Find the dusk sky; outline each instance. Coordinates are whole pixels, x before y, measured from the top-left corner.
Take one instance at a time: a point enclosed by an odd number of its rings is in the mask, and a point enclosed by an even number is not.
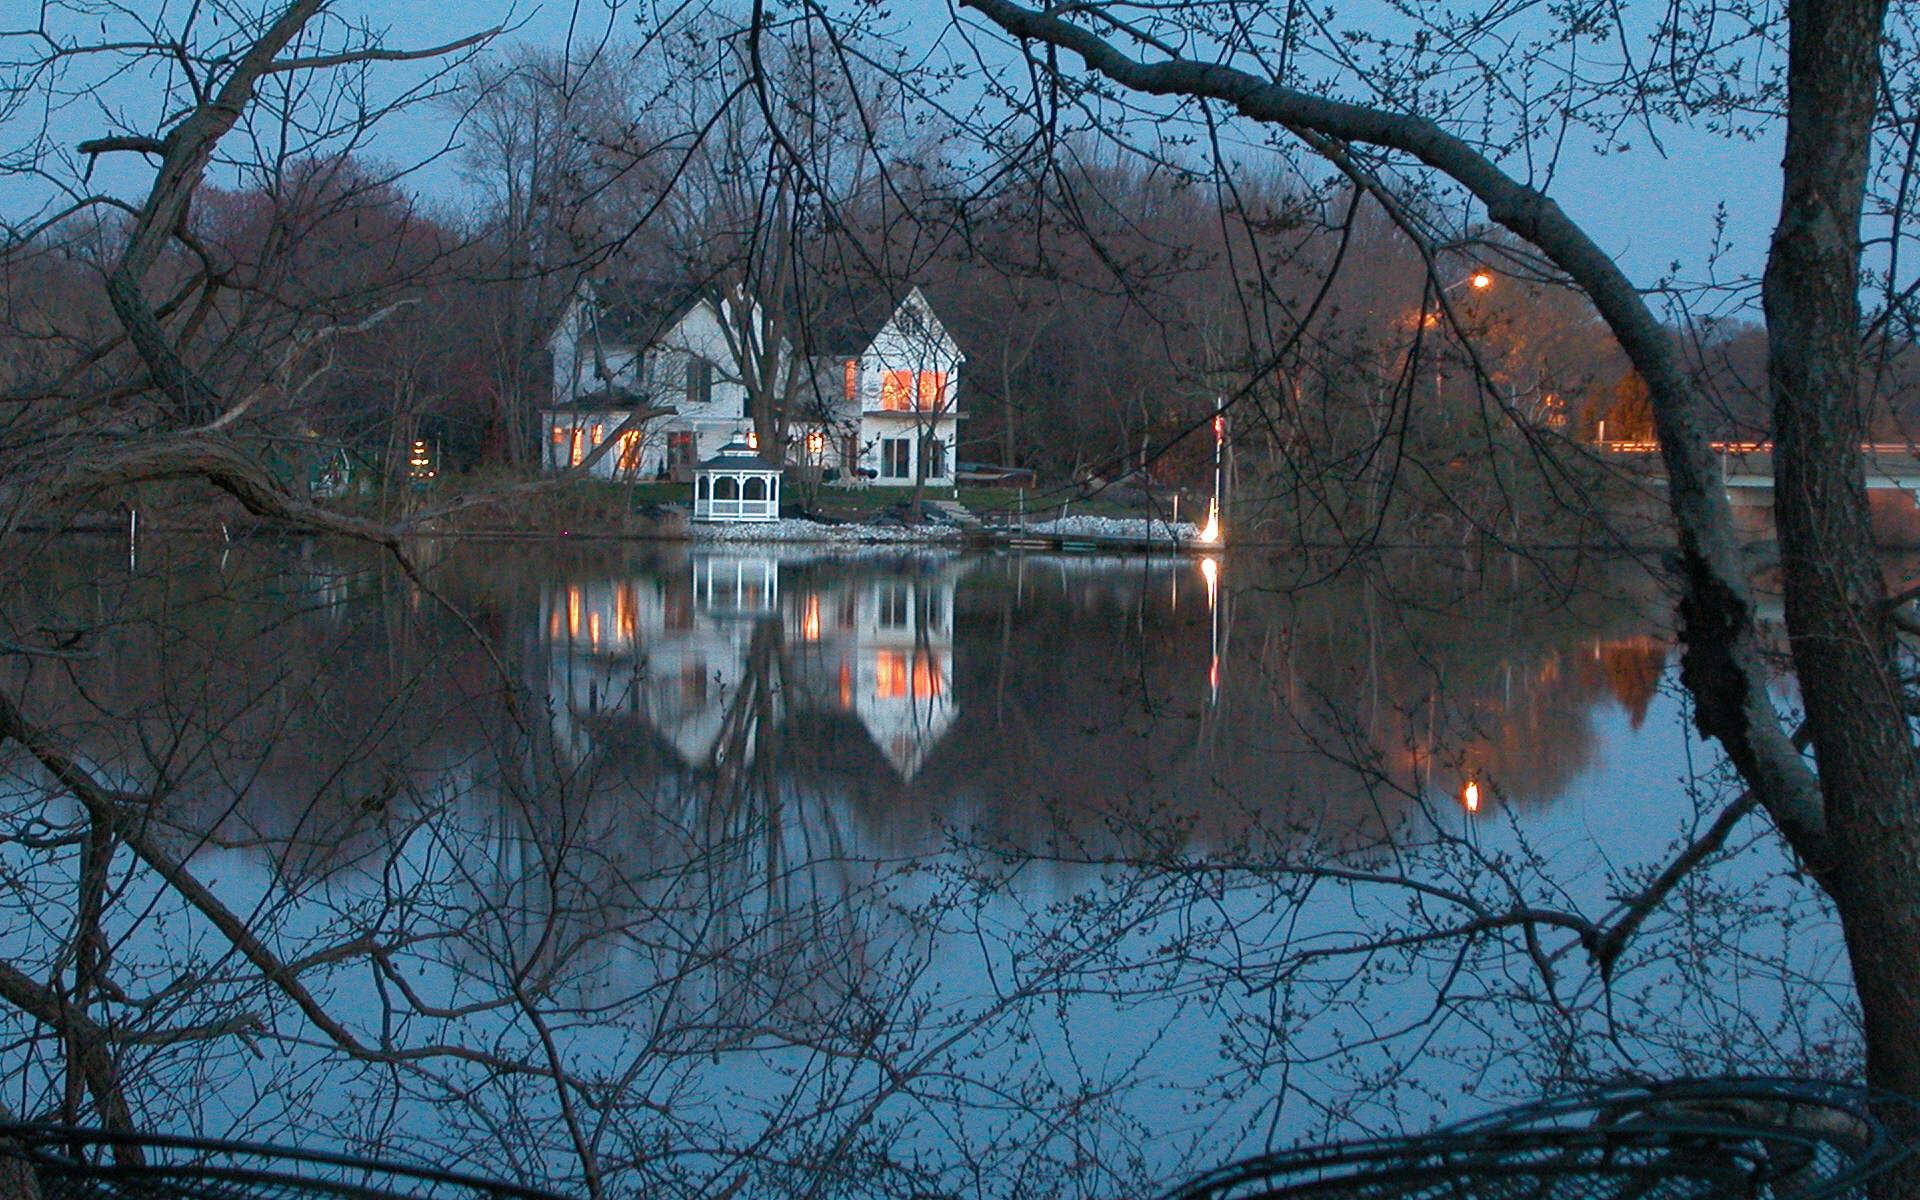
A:
[[[1659,150],[1642,131],[1629,152],[1601,155],[1571,143],[1561,157],[1553,194],[1643,286],[1654,286],[1679,266],[1675,279],[1682,284],[1757,277],[1777,207],[1777,140],[1746,142],[1671,127],[1660,131]],[[412,7],[402,22],[385,6],[359,6],[397,47],[439,44],[500,23],[510,27],[492,53],[522,45],[579,46],[634,40],[637,28],[632,6],[605,2],[549,3],[523,8],[477,0]],[[398,164],[423,163],[409,180],[413,189],[437,203],[460,205],[464,191],[458,153],[442,153],[452,132],[449,108],[430,104],[388,117],[365,149]],[[955,14],[943,0],[907,0],[893,8],[899,36],[933,48],[935,54],[960,52],[962,37],[993,52],[986,35],[955,27]],[[144,78],[123,78],[96,98],[128,115],[130,124],[151,120],[156,83]],[[90,99],[56,116],[54,140],[66,147],[108,131],[110,121]],[[138,194],[150,177],[140,160],[123,154],[97,164],[92,182],[126,195]],[[21,180],[0,178],[0,206],[10,220],[20,220],[47,191]],[[419,67],[402,64],[377,67],[377,80],[390,86],[419,75]],[[1725,205],[1723,257],[1710,269],[1716,208]],[[28,22],[25,14],[0,20],[0,27],[18,29]],[[977,19],[963,13],[962,26]],[[23,129],[30,117],[15,117]]]

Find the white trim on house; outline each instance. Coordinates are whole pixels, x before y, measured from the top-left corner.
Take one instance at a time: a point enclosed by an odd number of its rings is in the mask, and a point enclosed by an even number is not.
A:
[[[542,411],[543,467],[556,471],[577,465],[640,406],[667,410],[621,435],[624,444],[597,460],[590,473],[606,479],[690,478],[693,469],[740,433],[748,421],[747,389],[733,363],[733,351],[716,304],[705,296],[690,301],[651,338],[631,311],[616,316],[588,284],[568,305],[550,342],[553,370],[552,403]]]
[[[622,441],[593,464],[592,474],[600,478],[690,479],[695,468],[752,425],[748,395],[719,306],[704,296],[656,319],[660,332],[640,327],[634,306],[617,310],[587,285],[568,306],[550,342],[553,368],[552,403],[542,411],[543,466],[551,472],[577,466],[608,438]],[[788,459],[826,477],[896,486],[953,484],[957,450],[959,380],[965,357],[937,317],[924,293],[915,286],[863,346],[813,361],[814,407],[824,412],[792,415]],[[616,434],[633,412],[647,406],[668,411]]]
[[[952,486],[957,454],[958,389],[965,356],[934,313],[924,293],[916,286],[904,297],[869,342],[854,355],[823,358],[816,363],[814,377],[822,395],[832,397],[832,418],[795,431],[806,461],[823,468],[833,467],[847,476],[884,485],[907,486],[919,481],[936,486]]]

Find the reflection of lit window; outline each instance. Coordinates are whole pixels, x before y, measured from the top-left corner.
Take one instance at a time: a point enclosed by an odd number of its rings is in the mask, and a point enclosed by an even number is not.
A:
[[[915,651],[910,667],[907,652],[899,650],[880,650],[876,652],[875,667],[876,671],[875,694],[879,699],[926,699],[941,695],[944,682],[939,664],[928,650]]]
[[[601,614],[598,610],[588,613],[588,630],[589,642],[596,650],[599,646],[601,637]]]
[[[843,660],[839,668],[837,681],[839,705],[843,709],[851,709],[853,702],[853,682],[851,664]]]
[[[616,590],[614,597],[616,626],[623,643],[630,646],[637,640],[637,615],[638,605],[637,596],[633,583],[621,584]]]
[[[802,636],[805,641],[815,642],[820,640],[822,633],[822,621],[820,600],[818,594],[808,594],[805,600],[802,621]]]
[[[694,613],[692,598],[686,591],[672,590],[665,593],[662,598],[662,605],[664,612],[664,625],[668,630],[683,631],[691,629],[693,625]]]
[[[912,693],[915,698],[929,698],[941,694],[943,681],[938,663],[927,650],[917,651],[913,667]]]
[[[682,697],[690,703],[702,703],[706,700],[708,692],[708,678],[704,662],[696,661],[685,664],[682,669],[680,682]]]
[[[908,681],[907,659],[904,651],[890,650],[881,650],[876,652],[876,672],[875,695],[882,699],[897,699],[907,695]]]
[[[579,588],[569,588],[567,600],[567,629],[569,638],[577,638],[580,632],[581,621],[582,596]]]

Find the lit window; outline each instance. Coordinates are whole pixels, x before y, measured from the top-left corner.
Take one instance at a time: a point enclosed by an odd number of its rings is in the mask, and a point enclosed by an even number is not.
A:
[[[883,373],[881,392],[881,409],[885,411],[907,411],[911,409],[914,378],[912,371],[891,370]]]
[[[845,398],[849,401],[855,400],[858,394],[859,366],[857,360],[847,360],[844,365],[844,380]]]
[[[640,432],[630,430],[620,435],[619,444],[618,470],[623,473],[631,474],[638,470],[641,451],[640,441],[641,437]]]
[[[590,444],[597,447],[604,439],[605,426],[601,423],[595,423],[591,426],[590,435]]]
[[[817,459],[824,453],[826,442],[826,434],[817,430],[807,433],[805,441],[806,449],[809,455]]]
[[[946,372],[922,371],[917,376],[917,407],[923,411],[937,411],[943,407],[943,399],[946,382]]]
[[[568,439],[568,432],[565,427],[556,425],[551,428],[551,441],[556,445],[565,444]]]

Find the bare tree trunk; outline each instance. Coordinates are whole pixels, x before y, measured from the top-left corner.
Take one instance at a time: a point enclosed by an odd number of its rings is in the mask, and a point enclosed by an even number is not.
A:
[[[1920,871],[1920,778],[1896,663],[1897,646],[1869,526],[1861,445],[1866,435],[1859,300],[1860,221],[1881,75],[1879,57],[1884,3],[1853,0],[1803,0],[1791,6],[1788,131],[1781,219],[1773,240],[1765,287],[1777,478],[1775,492],[1788,628],[1831,832],[1825,860],[1812,863],[1840,908],[1864,1019],[1870,1084],[1920,1096],[1920,911],[1911,898]]]

